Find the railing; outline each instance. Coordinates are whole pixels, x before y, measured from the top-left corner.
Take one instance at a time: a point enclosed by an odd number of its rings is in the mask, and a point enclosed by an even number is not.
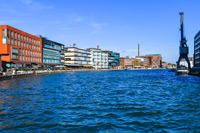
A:
[[[60,52],[51,51],[45,50],[42,51],[45,53],[47,53],[60,55]]]

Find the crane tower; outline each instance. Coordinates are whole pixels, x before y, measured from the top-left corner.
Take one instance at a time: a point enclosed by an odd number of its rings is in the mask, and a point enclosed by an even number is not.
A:
[[[179,58],[177,62],[177,69],[179,69],[180,65],[180,63],[181,59],[185,59],[186,60],[188,64],[188,68],[191,69],[189,59],[188,60],[189,49],[186,42],[187,42],[187,41],[184,35],[183,22],[183,12],[180,12],[180,25],[181,37],[179,49]]]

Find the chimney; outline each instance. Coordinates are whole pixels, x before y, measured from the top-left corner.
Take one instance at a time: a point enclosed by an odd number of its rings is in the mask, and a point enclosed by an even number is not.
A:
[[[138,42],[138,58],[140,55],[140,46]]]
[[[99,49],[99,45],[97,45],[97,49]]]

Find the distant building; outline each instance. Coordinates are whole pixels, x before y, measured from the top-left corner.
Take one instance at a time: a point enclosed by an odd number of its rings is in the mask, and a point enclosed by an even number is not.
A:
[[[149,66],[149,59],[140,57],[141,58],[136,57],[138,58],[133,58],[133,63],[135,68],[139,67],[148,68]]]
[[[43,57],[42,55],[43,59],[43,63],[45,66],[49,66],[53,67],[61,65],[64,65],[64,60],[62,55],[64,50],[64,44],[59,43],[54,41],[52,41],[40,35],[38,37],[42,38],[42,44],[43,48],[42,46]]]
[[[108,69],[108,54],[107,52],[103,52],[101,49],[97,48],[90,48],[86,50],[89,52],[90,52],[91,59],[90,57],[91,65],[96,69]]]
[[[112,51],[104,51],[102,52],[108,53],[108,68],[110,69],[119,68],[120,64],[120,54]]]
[[[140,56],[135,58],[145,58],[149,60],[149,67],[156,68],[162,68],[162,58],[161,54],[148,54],[150,55]]]
[[[92,67],[90,57],[91,59],[90,52],[86,51],[88,50],[78,48],[76,47],[68,47],[66,48],[65,49],[64,54],[65,62],[65,66],[72,67],[78,67],[76,68],[80,67],[78,68],[83,67]]]
[[[194,67],[200,67],[200,31],[195,35],[194,40]]]
[[[120,63],[120,68],[123,69],[132,69],[133,67],[133,60],[129,58],[120,58],[121,62]]]
[[[2,62],[4,70],[8,68],[16,68],[31,67],[34,65],[41,65],[42,63],[42,39],[38,37],[25,32],[12,27],[7,25],[0,25],[0,36],[1,34],[0,41],[0,54],[2,54]]]

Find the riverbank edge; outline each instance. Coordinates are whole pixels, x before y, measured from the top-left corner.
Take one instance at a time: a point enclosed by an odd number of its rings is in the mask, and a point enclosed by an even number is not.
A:
[[[50,74],[63,73],[67,73],[80,72],[84,72],[99,71],[117,71],[121,69],[109,69],[95,70],[85,69],[83,70],[79,69],[77,70],[72,70],[60,71],[52,72],[38,73],[24,74],[14,75],[6,76],[2,76],[0,77],[0,81],[13,79],[27,77],[34,76],[43,75]]]
[[[34,76],[43,75],[51,74],[62,73],[66,73],[81,72],[90,72],[95,71],[93,72],[98,71],[120,71],[125,69],[103,69],[99,70],[98,68],[98,70],[90,69],[74,69],[72,70],[61,71],[51,72],[38,73],[24,74],[17,75],[5,76],[0,76],[0,81],[7,80],[9,80],[19,78]],[[131,69],[134,70],[153,70],[160,69],[158,68],[154,69]],[[159,68],[161,69],[163,69],[163,68]]]

